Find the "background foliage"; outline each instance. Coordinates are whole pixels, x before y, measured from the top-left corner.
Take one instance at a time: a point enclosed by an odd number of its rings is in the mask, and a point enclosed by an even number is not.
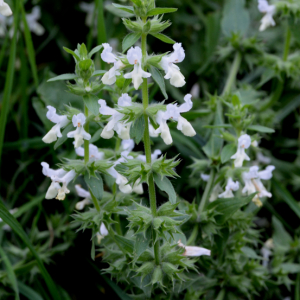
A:
[[[265,299],[300,299],[300,236],[299,227],[300,209],[298,201],[300,177],[300,163],[299,158],[300,130],[299,108],[300,103],[299,66],[299,12],[291,15],[278,14],[276,18],[277,26],[262,33],[258,31],[261,15],[257,9],[257,1],[209,0],[194,1],[158,0],[157,6],[178,7],[177,13],[168,15],[173,25],[164,32],[175,41],[181,42],[186,50],[186,61],[180,67],[188,83],[179,91],[167,83],[168,103],[182,102],[183,95],[190,92],[195,84],[199,84],[200,92],[194,99],[194,108],[189,117],[198,135],[191,139],[172,131],[173,143],[171,147],[164,145],[160,139],[155,139],[155,148],[163,150],[170,158],[180,153],[181,163],[176,169],[180,177],[173,181],[176,192],[182,201],[181,208],[189,211],[192,217],[183,227],[188,236],[192,236],[195,226],[199,225],[193,216],[194,208],[192,203],[199,203],[205,187],[199,173],[207,171],[198,163],[208,154],[203,149],[211,134],[211,129],[203,127],[213,123],[213,113],[216,108],[214,95],[222,94],[236,50],[242,55],[241,65],[238,71],[236,85],[243,103],[250,103],[249,113],[261,125],[275,129],[274,133],[258,132],[262,138],[260,146],[276,168],[270,187],[273,197],[265,202],[263,207],[255,211],[254,221],[242,215],[228,221],[220,236],[212,238],[215,230],[211,222],[212,215],[207,215],[207,222],[200,227],[207,237],[198,239],[204,247],[209,248],[213,245],[214,261],[209,264],[200,259],[199,273],[209,274],[200,281],[198,277],[187,286],[174,288],[174,292],[182,291],[183,296],[167,295],[179,299]],[[89,49],[108,40],[120,52],[121,42],[127,32],[120,18],[126,16],[113,7],[110,2],[95,1],[94,27],[84,26],[87,14],[80,9],[80,1],[58,1],[39,0],[23,2],[14,1],[9,2],[14,11],[14,26],[21,30],[13,38],[9,33],[10,24],[5,35],[0,40],[1,91],[0,95],[1,115],[7,110],[7,121],[2,118],[1,131],[6,123],[4,141],[0,146],[2,151],[0,185],[1,205],[8,209],[19,208],[14,214],[17,222],[9,215],[2,219],[7,223],[14,224],[11,231],[3,231],[4,222],[0,223],[0,299],[8,299],[18,294],[29,299],[56,299],[56,293],[62,294],[62,299],[82,299],[103,295],[117,294],[121,299],[129,299],[125,284],[118,285],[99,271],[109,266],[99,256],[92,262],[90,255],[91,244],[89,231],[76,233],[77,226],[70,217],[78,200],[74,193],[63,202],[43,200],[49,182],[41,174],[40,162],[46,161],[53,165],[59,163],[62,157],[75,158],[73,146],[66,143],[55,152],[40,140],[52,126],[45,116],[46,105],[54,105],[59,111],[65,102],[81,109],[81,99],[67,92],[63,82],[46,83],[54,74],[74,73],[74,60],[63,50],[63,46],[74,49],[78,43],[86,43]],[[39,37],[20,25],[25,13],[29,13],[34,5],[41,6],[41,17],[39,21],[45,29],[45,33]],[[271,264],[267,269],[263,268],[260,250],[268,238],[273,238],[275,246]],[[162,53],[171,50],[168,45],[149,36],[149,52]],[[290,54],[286,63],[282,60],[288,23],[291,29]],[[163,96],[157,87],[150,90],[150,100],[162,100]],[[114,148],[112,141],[101,139],[101,148]],[[159,205],[165,202],[164,193],[158,195]],[[238,28],[239,34],[231,35],[232,26]],[[100,55],[95,56],[96,64],[101,67]],[[167,297],[162,293],[156,293],[157,299]],[[128,6],[130,1],[115,1]],[[103,98],[109,99],[108,93],[104,93]],[[193,164],[193,173],[189,167]]]

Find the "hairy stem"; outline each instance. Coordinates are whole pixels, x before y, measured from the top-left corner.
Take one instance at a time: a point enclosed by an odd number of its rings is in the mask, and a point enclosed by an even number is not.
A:
[[[224,96],[230,93],[235,83],[238,70],[240,66],[242,57],[240,52],[235,53],[235,57],[232,65],[230,71],[226,84],[221,95],[222,96]]]
[[[144,145],[146,158],[146,162],[151,165],[151,141],[150,141],[148,117],[146,113],[144,113],[145,126],[144,137]],[[153,174],[150,174],[148,182],[149,196],[150,202],[150,206],[153,217],[156,217],[157,213],[156,201],[155,186],[154,181]],[[149,104],[148,87],[148,83],[147,78],[143,78],[142,91],[143,105],[145,111]],[[145,61],[147,53],[146,54],[147,40],[147,35],[142,33],[142,48],[143,62]],[[158,266],[160,262],[159,245],[159,241],[155,241],[154,247],[155,261]],[[153,240],[155,240],[155,234],[154,230],[152,234],[153,236]],[[146,22],[146,20],[143,21]]]
[[[88,140],[84,140],[84,159],[86,165],[89,161],[89,142]],[[88,133],[89,133],[89,124],[87,121],[84,126],[85,131]],[[86,118],[88,118],[88,109],[85,105],[84,107],[84,113]]]
[[[210,174],[210,176],[208,181],[201,199],[198,211],[198,218],[202,212],[206,204],[211,190],[214,182],[216,172],[214,168],[212,168]]]

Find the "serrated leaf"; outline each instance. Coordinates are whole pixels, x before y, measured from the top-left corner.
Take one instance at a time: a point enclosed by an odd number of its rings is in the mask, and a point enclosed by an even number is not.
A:
[[[159,189],[167,193],[169,197],[169,201],[173,204],[177,203],[176,202],[176,193],[172,184],[168,178],[164,176],[162,180],[161,177],[159,174],[153,174],[156,185],[160,188]]]
[[[135,253],[138,258],[147,248],[151,240],[151,233],[148,229],[146,236],[144,236],[144,233],[139,233],[136,235],[136,239],[134,249],[135,247]]]
[[[222,149],[221,156],[221,162],[224,163],[230,160],[231,156],[234,155],[237,149],[237,146],[233,143],[227,145]]]
[[[224,7],[223,16],[221,23],[222,30],[225,35],[225,36],[229,37],[234,33],[239,33],[244,36],[248,30],[250,23],[250,18],[249,13],[245,8],[245,0],[227,0]]]
[[[172,13],[177,11],[179,9],[175,8],[155,8],[150,10],[149,10],[147,14],[148,18],[149,16],[153,16],[161,14]]]
[[[101,200],[103,196],[103,184],[102,177],[100,176],[96,178],[97,177],[89,177],[89,175],[87,171],[84,176],[84,179],[87,185],[94,196],[99,200]]]
[[[100,51],[103,47],[102,45],[99,45],[95,47],[89,52],[88,57],[91,58],[93,54],[94,54]]]
[[[160,40],[166,43],[170,44],[174,44],[177,42],[167,36],[163,34],[159,33],[155,34],[154,33],[150,33],[151,35]]]
[[[87,94],[83,96],[83,100],[86,106],[91,113],[96,116],[99,115],[99,109],[100,107],[98,103],[98,99],[100,99],[95,95],[91,94]]]
[[[165,98],[166,99],[168,99],[168,96],[166,92],[165,81],[163,76],[159,70],[153,66],[150,65],[149,67],[150,71],[151,74],[153,79],[158,85],[161,91]]]
[[[141,115],[138,119],[134,121],[130,128],[130,137],[131,139],[135,139],[136,144],[139,144],[141,140],[143,137],[145,129],[145,124],[144,115]]]
[[[115,236],[114,236],[117,241],[120,245],[121,246],[123,247],[125,251],[130,253],[133,254],[134,250],[134,241],[131,240],[119,235],[115,234]]]
[[[78,75],[74,74],[64,74],[57,76],[48,80],[47,82],[50,82],[62,80],[73,80],[79,78]]]
[[[122,49],[123,53],[138,41],[141,36],[141,32],[132,32],[134,33],[129,33],[124,39],[122,43]]]
[[[218,224],[223,224],[239,209],[247,204],[252,200],[255,195],[256,194],[253,194],[246,197],[225,198],[218,199],[211,203],[207,206],[207,209],[213,209],[221,214],[221,215],[216,216],[215,218]]]
[[[68,133],[72,130],[74,129],[74,127],[72,123],[70,123],[69,125],[68,123],[68,127],[67,125],[62,132],[62,137],[58,139],[54,145],[54,150],[55,150],[60,146],[68,139],[67,134]]]
[[[259,125],[252,125],[247,128],[249,130],[265,133],[274,133],[275,131],[274,129]]]

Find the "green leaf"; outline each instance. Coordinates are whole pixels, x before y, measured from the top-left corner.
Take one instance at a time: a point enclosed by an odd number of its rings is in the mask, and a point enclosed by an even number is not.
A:
[[[30,250],[35,258],[38,266],[43,277],[46,283],[50,293],[52,295],[53,299],[61,299],[56,286],[46,269],[39,255],[36,251],[22,227],[19,223],[9,212],[1,201],[0,202],[0,217],[5,223],[9,225],[12,229],[22,240],[25,244]]]
[[[153,174],[156,185],[160,188],[159,189],[167,193],[169,197],[169,201],[173,204],[177,203],[176,202],[176,193],[172,184],[168,178],[164,176],[162,180],[161,177],[159,174]]]
[[[91,67],[92,63],[93,63],[91,59],[86,59],[81,61],[80,60],[79,65],[78,63],[80,69],[84,71],[86,71]]]
[[[134,33],[129,33],[124,39],[122,43],[122,49],[123,53],[138,41],[141,36],[141,32],[132,32]]]
[[[119,9],[127,12],[131,14],[134,14],[134,8],[131,6],[125,6],[114,3],[112,3],[113,6]]]
[[[93,115],[98,116],[99,114],[99,109],[100,107],[98,103],[99,98],[95,95],[91,94],[87,94],[83,96],[83,100],[85,104],[88,109]]]
[[[144,235],[144,233],[138,233],[136,236],[135,247],[134,245],[136,256],[138,257],[146,250],[151,240],[151,234],[146,234],[146,238]],[[148,231],[146,232],[150,233],[152,232]]]
[[[174,44],[177,42],[167,36],[163,34],[159,33],[155,34],[154,33],[150,33],[151,35],[160,40],[166,43],[170,44]]]
[[[274,129],[259,125],[252,125],[247,128],[249,130],[265,133],[274,133],[275,131]]]
[[[103,47],[102,45],[99,45],[95,47],[89,52],[88,57],[90,58],[96,53],[100,51]]]
[[[96,178],[97,177],[90,177],[87,171],[84,176],[84,179],[91,192],[97,199],[97,200],[101,200],[103,197],[103,184],[102,177],[100,176]]]
[[[149,67],[150,71],[151,74],[153,79],[158,85],[161,91],[165,98],[166,99],[168,99],[168,96],[166,92],[165,81],[163,76],[159,70],[153,66],[150,65]]]
[[[221,27],[223,32],[225,36],[229,37],[234,33],[239,33],[243,36],[245,35],[248,30],[250,23],[250,18],[249,13],[245,8],[245,0],[227,0],[224,7],[223,16],[221,23]]]
[[[132,300],[132,298],[127,295],[120,287],[107,277],[106,276],[101,274],[101,275],[109,286],[110,286],[115,293],[119,296],[121,300]]]
[[[231,156],[234,155],[237,149],[237,146],[233,143],[227,145],[222,149],[221,156],[221,162],[224,163],[230,160]]]
[[[16,10],[13,12],[15,13],[14,20],[14,33],[13,38],[10,44],[10,51],[8,63],[7,71],[5,75],[5,83],[2,101],[0,120],[0,161],[2,152],[4,138],[8,112],[9,112],[9,105],[13,84],[15,68],[15,63],[16,51],[18,31],[19,21],[19,5],[16,5]]]
[[[286,251],[288,251],[290,247],[290,245],[293,241],[292,237],[290,235],[285,229],[281,222],[274,216],[272,216],[272,224],[274,228],[273,239],[276,246],[277,247],[279,247]]]
[[[67,134],[74,129],[74,127],[72,123],[70,124],[65,128],[64,129],[62,132],[62,137],[58,139],[54,145],[54,150],[55,150],[60,146],[68,139]]]
[[[28,55],[34,81],[35,85],[36,89],[37,88],[39,84],[38,75],[35,57],[36,57],[31,34],[28,24],[24,8],[23,2],[20,2],[22,18],[22,20],[24,27],[24,33],[27,50]]]
[[[98,70],[94,71],[94,73],[92,75],[92,77],[100,76],[106,73],[108,71],[102,70]]]
[[[114,236],[116,240],[125,251],[131,253],[131,255],[134,251],[134,241],[131,240],[119,235],[115,234],[115,236]]]
[[[203,148],[203,150],[208,157],[213,159],[218,157],[222,148],[223,144],[223,139],[219,137],[221,135],[221,131],[217,128],[213,128],[210,138],[207,143]],[[217,109],[215,115],[214,125],[217,126],[223,124],[223,113],[222,115],[223,110],[220,102],[218,102],[217,105]]]
[[[62,80],[73,80],[79,77],[75,74],[63,74],[58,76],[57,76],[48,80],[47,82],[50,82]]]
[[[72,55],[73,55],[74,58],[78,61],[80,61],[80,57],[73,51],[65,47],[62,48],[68,53]]]
[[[136,144],[139,144],[143,137],[145,129],[145,122],[144,115],[141,115],[138,119],[134,121],[130,128],[130,137],[131,139],[135,139]]]
[[[177,11],[179,9],[175,8],[155,8],[150,10],[149,10],[147,14],[148,18],[150,16],[160,15],[158,14],[172,13]]]
[[[7,275],[9,279],[15,293],[15,299],[19,300],[19,292],[17,284],[16,276],[14,272],[13,268],[10,261],[9,260],[4,250],[3,250],[0,245],[0,254],[1,258],[5,265],[7,273]]]
[[[215,217],[218,224],[223,224],[239,209],[247,204],[253,199],[254,195],[255,194],[253,194],[246,197],[226,198],[224,198],[218,199],[211,203],[207,206],[207,209],[214,209],[221,214]]]
[[[31,288],[20,281],[18,281],[18,285],[20,293],[26,297],[30,300],[43,300],[43,298],[35,291]]]

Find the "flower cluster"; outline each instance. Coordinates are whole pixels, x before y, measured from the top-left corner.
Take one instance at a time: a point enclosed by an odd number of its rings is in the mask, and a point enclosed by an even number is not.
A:
[[[167,122],[168,120],[177,121],[177,129],[181,131],[185,135],[191,137],[197,134],[196,133],[191,124],[184,118],[179,114],[190,111],[193,105],[190,94],[187,94],[184,98],[185,103],[179,106],[176,104],[168,104],[165,111],[161,111],[163,110],[158,111],[156,117],[156,122],[160,125],[152,134],[153,138],[160,134],[164,142],[168,145],[173,142],[169,127],[168,128]]]

